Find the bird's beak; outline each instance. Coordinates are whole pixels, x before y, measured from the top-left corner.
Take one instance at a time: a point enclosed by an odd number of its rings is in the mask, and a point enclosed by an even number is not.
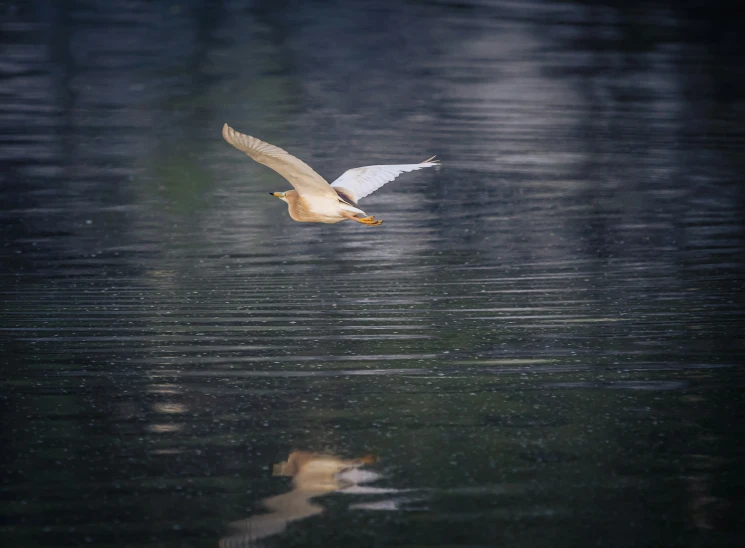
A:
[[[280,198],[280,199],[284,197],[284,194],[281,192],[270,192],[270,196],[271,195],[275,197]]]

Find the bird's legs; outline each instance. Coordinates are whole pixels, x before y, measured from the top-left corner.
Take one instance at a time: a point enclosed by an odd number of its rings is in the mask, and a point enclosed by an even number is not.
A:
[[[370,226],[379,226],[384,221],[380,220],[376,220],[372,215],[367,217],[353,217],[352,220]]]
[[[343,214],[345,217],[358,223],[370,226],[377,226],[382,224],[383,220],[376,220],[373,216],[363,217],[356,217],[350,213],[344,212]]]

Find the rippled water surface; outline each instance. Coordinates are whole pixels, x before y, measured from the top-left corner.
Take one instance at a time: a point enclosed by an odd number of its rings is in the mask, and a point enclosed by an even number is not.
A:
[[[743,49],[733,14],[719,8],[702,12],[672,3],[504,2],[54,2],[0,2],[0,161],[2,408],[0,531],[4,546],[245,546],[736,546],[745,532],[743,376],[745,317],[745,117]],[[437,153],[443,167],[406,174],[362,202],[366,211],[385,221],[382,226],[296,224],[270,192],[290,188],[280,176],[227,145],[219,135],[223,122],[290,150],[330,180],[359,165],[417,162]]]

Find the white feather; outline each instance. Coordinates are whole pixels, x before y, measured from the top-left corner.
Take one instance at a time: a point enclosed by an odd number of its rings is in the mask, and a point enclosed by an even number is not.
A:
[[[342,210],[347,211],[365,216],[367,215],[364,211],[360,209],[345,203],[341,203],[339,204]]]
[[[347,190],[351,198],[356,202],[375,191],[387,183],[398,177],[401,173],[414,171],[420,169],[439,165],[439,161],[433,161],[434,157],[427,161],[417,164],[391,165],[377,165],[361,167],[348,170],[332,183],[331,186]]]

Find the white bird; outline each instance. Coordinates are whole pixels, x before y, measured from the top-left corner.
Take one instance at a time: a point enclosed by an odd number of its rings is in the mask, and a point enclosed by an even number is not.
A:
[[[377,165],[361,167],[348,170],[332,183],[330,184],[307,164],[280,148],[255,138],[238,132],[225,124],[221,133],[226,141],[239,150],[244,152],[256,161],[274,170],[290,182],[294,190],[269,193],[288,203],[288,210],[292,219],[301,222],[337,223],[348,219],[370,226],[379,226],[383,222],[368,215],[358,207],[358,201],[367,196],[403,173],[440,165],[434,156],[418,164],[386,165]]]

